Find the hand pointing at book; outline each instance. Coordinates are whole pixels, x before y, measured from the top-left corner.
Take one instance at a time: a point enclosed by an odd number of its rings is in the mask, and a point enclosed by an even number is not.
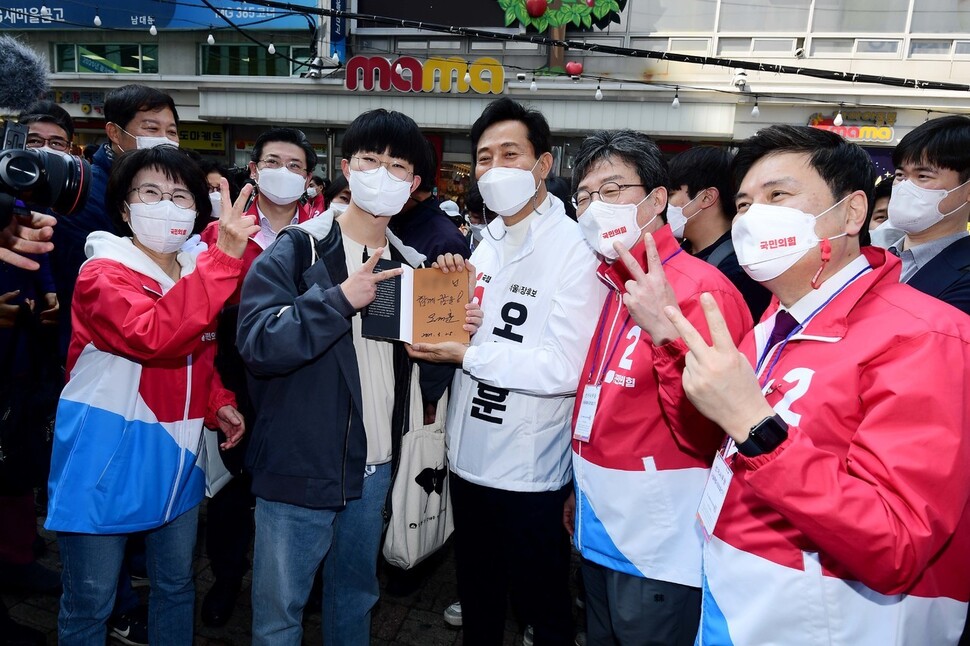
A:
[[[374,273],[375,268],[384,250],[382,246],[376,249],[370,257],[359,270],[352,274],[339,285],[345,297],[355,310],[359,310],[369,304],[375,299],[377,291],[377,283],[402,274],[403,269],[397,268]]]

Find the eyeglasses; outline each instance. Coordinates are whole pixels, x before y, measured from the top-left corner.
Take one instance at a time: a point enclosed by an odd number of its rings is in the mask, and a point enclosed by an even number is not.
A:
[[[280,158],[271,156],[258,161],[257,168],[263,169],[261,168],[277,169],[285,166],[286,169],[294,173],[304,177],[308,174],[306,168],[297,161],[292,160],[284,164]]]
[[[613,181],[604,183],[597,191],[591,191],[581,190],[575,193],[572,197],[572,202],[578,211],[586,210],[592,200],[592,195],[598,195],[601,201],[612,204],[617,202],[622,191],[631,187],[643,187],[643,184],[619,184]]]
[[[166,194],[176,206],[183,209],[192,209],[195,205],[195,199],[192,193],[185,189],[176,189],[172,192],[164,192],[159,186],[152,184],[145,184],[131,189],[129,193],[133,192],[137,193],[141,202],[150,205],[159,203]]]
[[[28,134],[25,144],[27,148],[40,148],[46,145],[53,150],[61,152],[67,152],[70,148],[70,142],[60,137],[53,137],[47,138],[43,137],[38,134]]]
[[[386,167],[390,175],[397,179],[404,181],[408,181],[413,175],[413,171],[409,170],[405,165],[399,162],[393,161],[384,162],[374,155],[356,155],[351,158],[356,159],[359,170],[365,172],[373,172],[382,166]]]

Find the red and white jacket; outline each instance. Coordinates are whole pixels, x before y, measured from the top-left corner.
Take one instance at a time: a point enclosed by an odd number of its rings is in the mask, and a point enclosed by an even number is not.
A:
[[[705,547],[703,609],[698,644],[872,645],[956,644],[965,623],[970,595],[970,370],[970,317],[899,282],[900,261],[883,250],[866,246],[861,264],[873,267],[842,290],[781,348],[769,349],[760,372],[767,400],[789,425],[789,438],[772,453],[748,459],[737,454],[728,458],[734,474],[711,542]],[[763,352],[778,307],[776,299],[740,348],[755,366]]]
[[[200,503],[204,491],[203,420],[216,427],[215,412],[224,405],[236,405],[232,393],[223,388],[213,365],[216,347],[216,317],[236,285],[242,263],[213,247],[197,256],[178,254],[183,276],[176,282],[128,239],[97,231],[87,236],[86,251],[89,259],[82,267],[75,287],[72,314],[73,329],[67,365],[69,377],[60,399],[57,413],[49,489],[50,501],[46,527],[51,530],[97,534],[125,533],[156,528]]]
[[[602,384],[589,441],[572,441],[574,479],[577,497],[574,541],[584,558],[630,575],[700,587],[703,536],[694,519],[713,458],[724,437],[723,431],[699,413],[687,399],[681,383],[687,347],[681,338],[658,347],[630,318],[622,299],[627,274],[623,262],[602,263],[597,274],[610,288],[582,371],[573,418],[573,428],[581,406],[581,393],[588,384]],[[709,340],[706,320],[699,301],[701,292],[712,293],[737,344],[752,327],[751,316],[742,296],[728,279],[713,266],[682,251],[667,225],[653,234],[664,269],[684,316]],[[645,247],[642,241],[630,251],[642,267],[646,267]]]

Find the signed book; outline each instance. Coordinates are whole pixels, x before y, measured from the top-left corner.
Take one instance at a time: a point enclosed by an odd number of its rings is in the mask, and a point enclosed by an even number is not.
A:
[[[376,299],[362,311],[362,336],[370,338],[400,340],[410,343],[436,343],[448,341],[469,342],[469,334],[463,328],[465,316],[465,304],[469,302],[467,273],[453,273],[445,274],[436,268],[416,269],[395,261],[381,259],[376,265],[375,272],[402,267],[402,275],[378,283]]]

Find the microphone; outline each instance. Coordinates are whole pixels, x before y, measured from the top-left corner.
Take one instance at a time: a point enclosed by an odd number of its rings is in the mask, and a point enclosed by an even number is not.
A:
[[[0,39],[0,114],[19,114],[43,96],[49,89],[47,60],[37,52],[9,35],[2,35]]]

